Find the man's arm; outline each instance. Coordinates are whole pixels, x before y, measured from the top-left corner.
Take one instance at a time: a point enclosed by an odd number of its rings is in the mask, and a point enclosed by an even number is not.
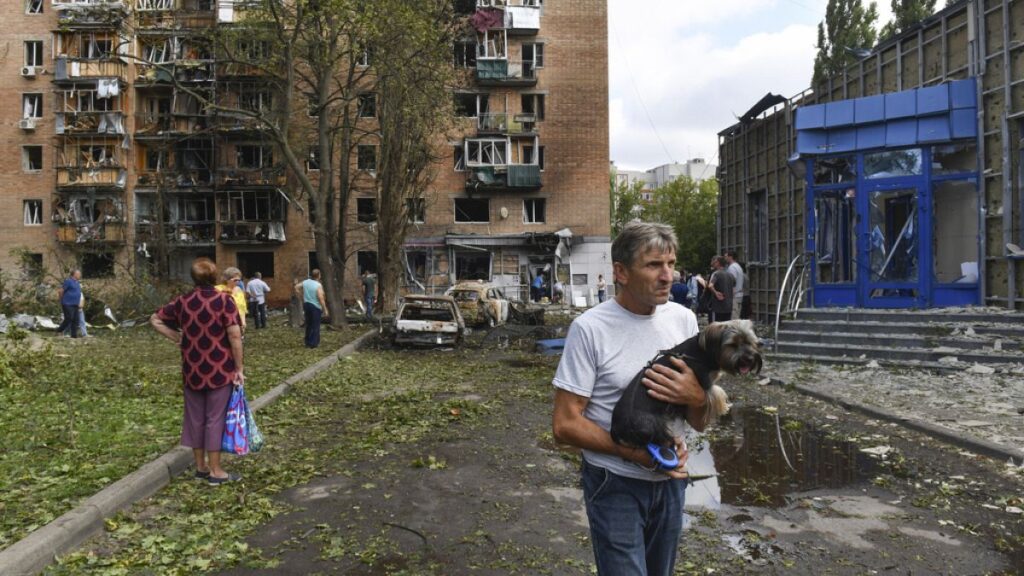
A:
[[[321,285],[317,291],[317,295],[321,308],[323,317],[325,318],[329,317],[329,311],[325,299],[325,294]]]

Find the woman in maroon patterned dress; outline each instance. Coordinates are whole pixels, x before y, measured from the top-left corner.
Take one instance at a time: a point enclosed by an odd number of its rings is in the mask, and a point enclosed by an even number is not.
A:
[[[221,466],[221,443],[225,422],[225,414],[233,383],[243,378],[243,349],[237,309],[231,295],[216,290],[217,266],[208,258],[199,258],[193,262],[190,272],[196,286],[192,292],[176,298],[152,315],[149,322],[158,332],[179,345],[182,353],[182,368],[185,401],[181,443],[193,449],[197,477],[214,484],[240,480],[240,475],[226,473]]]

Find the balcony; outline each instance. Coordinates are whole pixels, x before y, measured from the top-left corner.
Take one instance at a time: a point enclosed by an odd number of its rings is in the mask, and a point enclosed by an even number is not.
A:
[[[139,10],[135,11],[137,27],[141,33],[164,31],[178,33],[191,30],[202,30],[216,25],[216,15],[214,11],[169,9],[167,10]]]
[[[136,188],[157,188],[162,186],[166,188],[196,188],[211,187],[214,181],[213,172],[208,169],[177,169],[170,166],[161,170],[138,170],[136,177]]]
[[[126,183],[127,173],[123,167],[114,165],[101,166],[60,166],[56,167],[57,177],[57,188],[109,188],[124,189]]]
[[[489,113],[481,114],[477,117],[477,129],[480,134],[491,134],[520,135],[531,134],[536,131],[536,116],[533,114]]]
[[[216,224],[211,221],[180,221],[173,223],[163,223],[162,232],[163,241],[169,246],[180,247],[211,246],[216,244]],[[135,227],[136,243],[144,242],[152,244],[158,241],[161,234],[160,227],[155,223],[141,217]]]
[[[61,28],[66,29],[86,28],[101,29],[118,27],[127,14],[127,8],[125,2],[118,0],[53,0],[52,5],[57,15]]]
[[[164,84],[170,87],[174,81],[184,83],[209,83],[215,81],[215,65],[211,60],[191,59],[183,59],[179,60],[157,63],[136,63],[136,86],[151,86]]]
[[[271,221],[236,221],[228,223],[221,223],[221,232],[219,239],[222,244],[234,245],[245,244],[280,244],[285,242],[284,221],[278,220]]]
[[[255,117],[239,112],[221,111],[216,113],[212,118],[212,125],[219,132],[248,134],[261,132],[269,129],[266,123],[268,121],[277,123],[279,115],[271,110],[254,111],[253,114],[259,114],[259,118]]]
[[[125,78],[127,66],[121,59],[96,59],[74,58],[62,55],[56,57],[56,68],[54,74],[54,82],[68,82],[116,78],[121,79]],[[117,82],[117,87],[111,96],[115,96],[120,92],[122,87]],[[108,83],[107,90],[112,89]]]
[[[119,111],[88,111],[84,112],[64,112],[55,114],[55,128],[56,134],[101,136],[106,135],[119,135],[125,133],[124,122],[124,114]]]
[[[216,183],[218,187],[227,188],[233,188],[267,186],[278,187],[285,185],[285,171],[282,165],[262,168],[218,168],[216,176]]]
[[[98,224],[91,223],[87,224],[58,223],[57,234],[58,241],[63,244],[86,245],[117,245],[124,244],[126,240],[125,227],[124,222],[103,222]]]
[[[468,168],[469,174],[466,183],[466,191],[471,192],[496,192],[503,191],[522,192],[539,190],[542,186],[540,166],[533,164],[510,164],[500,165],[472,166]]]
[[[476,65],[476,81],[481,86],[493,86],[526,87],[535,86],[537,82],[537,69],[533,61],[513,61],[505,59],[478,59]]]
[[[201,115],[191,115],[164,113],[147,113],[135,114],[135,137],[140,138],[161,138],[182,135],[190,135],[206,130],[209,126],[210,122],[208,117]]]
[[[542,10],[540,4],[535,0],[478,0],[477,4],[478,10],[471,19],[474,25],[487,25],[491,28],[502,27],[511,35],[536,35],[539,30]],[[497,19],[500,12],[500,20]]]

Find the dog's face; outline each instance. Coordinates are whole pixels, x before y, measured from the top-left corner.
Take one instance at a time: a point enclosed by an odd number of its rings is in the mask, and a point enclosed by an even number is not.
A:
[[[738,374],[759,373],[762,368],[762,358],[758,344],[759,340],[754,331],[752,322],[748,320],[731,320],[726,322],[710,324],[700,335],[700,345],[705,351],[716,356],[721,369],[731,374]]]

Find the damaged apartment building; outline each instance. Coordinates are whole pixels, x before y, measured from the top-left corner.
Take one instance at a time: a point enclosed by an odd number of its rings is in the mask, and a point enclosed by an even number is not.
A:
[[[723,249],[735,248],[746,261],[755,315],[766,319],[792,297],[779,292],[789,271],[791,287],[797,270],[806,270],[804,306],[904,309],[981,305],[1021,310],[1024,297],[1024,194],[1024,0],[973,0],[954,3],[901,34],[877,45],[868,55],[820,85],[790,99],[768,94],[734,125],[720,133],[720,242]]]
[[[213,27],[233,25],[242,5],[222,0],[10,0],[1,6],[7,57],[0,60],[0,107],[6,120],[1,188],[0,265],[6,272],[28,263],[52,273],[77,264],[87,278],[107,277],[147,265],[161,275],[187,280],[190,262],[200,255],[241,268],[245,276],[260,271],[282,301],[291,283],[318,263],[308,217],[289,201],[289,182],[280,154],[264,131],[247,117],[211,110],[203,101],[256,111],[271,110],[274,93],[253,67],[221,64],[203,38]],[[411,212],[412,228],[406,242],[405,291],[439,293],[461,279],[494,280],[516,295],[540,271],[553,273],[579,297],[594,293],[598,274],[609,275],[608,125],[606,7],[604,1],[465,0],[455,2],[456,13],[467,21],[465,36],[453,48],[453,65],[468,71],[472,87],[453,93],[461,134],[450,138],[434,184]],[[371,190],[351,199],[352,243],[366,247],[349,259],[349,277],[376,267],[375,236],[376,205]],[[352,164],[372,177],[376,169],[375,146],[362,146]],[[265,45],[244,48],[257,60]],[[15,257],[13,249],[24,249],[26,257]],[[359,294],[354,282],[345,295]]]

